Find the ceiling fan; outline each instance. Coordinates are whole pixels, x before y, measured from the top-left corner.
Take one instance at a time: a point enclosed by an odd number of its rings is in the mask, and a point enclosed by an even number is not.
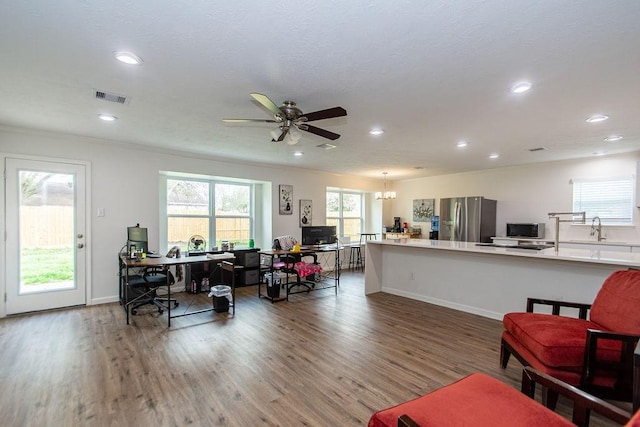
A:
[[[272,142],[281,142],[285,140],[285,137],[289,136],[286,140],[287,144],[294,145],[299,141],[301,135],[297,130],[306,131],[331,140],[337,140],[341,135],[307,124],[307,122],[326,119],[348,115],[346,111],[343,107],[336,107],[304,114],[297,106],[295,102],[288,100],[284,101],[281,106],[277,106],[268,96],[258,93],[249,94],[258,102],[273,114],[274,118],[270,120],[256,119],[223,119],[223,122],[231,123],[254,122],[279,123],[279,137],[276,129],[272,133]]]

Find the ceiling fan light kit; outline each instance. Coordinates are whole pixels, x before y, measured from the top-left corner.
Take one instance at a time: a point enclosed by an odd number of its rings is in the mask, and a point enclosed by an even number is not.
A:
[[[265,108],[273,114],[273,119],[268,120],[258,119],[223,119],[223,122],[231,123],[254,122],[279,123],[279,128],[271,131],[272,142],[284,142],[289,145],[296,145],[300,140],[302,135],[299,131],[305,131],[332,140],[338,139],[341,135],[310,125],[306,124],[307,122],[344,116],[348,115],[346,111],[343,107],[334,107],[305,114],[299,109],[294,101],[288,100],[284,101],[281,106],[277,106],[270,98],[265,95],[258,93],[251,93],[251,96]]]

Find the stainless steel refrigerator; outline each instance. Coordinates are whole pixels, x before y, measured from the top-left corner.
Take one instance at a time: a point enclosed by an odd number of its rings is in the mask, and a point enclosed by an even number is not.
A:
[[[458,198],[444,198],[440,199],[440,221],[439,240],[478,242],[491,242],[491,237],[495,236],[496,230],[496,213],[497,201],[480,197],[460,197]]]

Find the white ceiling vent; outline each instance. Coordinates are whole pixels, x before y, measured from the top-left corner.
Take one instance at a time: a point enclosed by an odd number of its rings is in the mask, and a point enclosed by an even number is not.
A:
[[[98,99],[117,103],[122,104],[126,104],[128,101],[127,97],[104,91],[96,90],[95,93],[95,98]]]

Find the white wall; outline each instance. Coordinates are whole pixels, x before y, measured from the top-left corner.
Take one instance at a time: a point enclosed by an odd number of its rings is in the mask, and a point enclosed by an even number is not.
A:
[[[331,174],[299,169],[247,164],[229,161],[148,149],[130,144],[59,134],[4,127],[0,127],[0,155],[13,154],[88,161],[92,164],[91,186],[88,200],[91,205],[91,271],[92,303],[116,301],[118,293],[117,276],[117,253],[126,241],[126,227],[139,223],[149,229],[149,245],[151,249],[159,248],[159,171],[171,171],[264,181],[274,189],[271,199],[272,212],[263,214],[258,220],[261,227],[267,229],[261,240],[255,243],[260,247],[271,247],[271,237],[286,234],[300,235],[298,212],[298,199],[309,199],[313,201],[313,224],[324,224],[325,214],[326,186],[376,192],[383,180]],[[292,184],[294,194],[294,215],[277,214],[277,189],[279,184]],[[105,217],[97,217],[97,208],[105,208]],[[3,305],[0,301],[0,317],[4,312]],[[1,254],[4,261],[4,249]]]
[[[439,213],[439,198],[469,196],[481,196],[497,200],[497,235],[505,236],[507,222],[539,222],[546,223],[546,238],[552,238],[555,234],[555,222],[548,219],[548,212],[572,212],[572,187],[569,182],[573,178],[588,178],[636,175],[636,165],[640,157],[640,152],[626,155],[606,157],[597,157],[574,161],[566,161],[496,169],[394,182],[393,188],[397,193],[397,199],[384,202],[392,204],[390,210],[385,209],[384,218],[385,224],[393,224],[393,216],[399,216],[409,224],[413,224],[412,205],[413,199],[436,199],[435,213]],[[608,241],[640,242],[640,216],[634,207],[634,222],[632,227],[602,227]],[[561,240],[581,240],[594,239],[589,236],[591,221],[586,225],[561,224],[560,233]],[[415,223],[422,227],[423,237],[430,229],[430,223]]]
[[[90,161],[92,173],[89,199],[92,214],[91,223],[91,269],[92,303],[115,301],[118,294],[116,254],[126,239],[126,227],[138,223],[149,228],[150,248],[159,248],[159,170],[257,180],[265,182],[274,189],[271,199],[272,211],[259,218],[264,229],[270,228],[271,235],[256,243],[261,247],[269,247],[271,236],[300,233],[297,213],[298,199],[313,199],[313,224],[323,224],[325,220],[325,190],[327,186],[374,192],[381,188],[382,180],[324,173],[306,170],[247,164],[170,152],[150,151],[143,147],[110,141],[4,127],[0,127],[0,154],[18,154]],[[438,199],[443,197],[480,195],[498,200],[497,234],[504,235],[506,222],[546,222],[551,234],[553,229],[547,215],[549,211],[571,211],[570,178],[636,174],[636,163],[640,158],[639,152],[632,155],[533,165],[394,182],[393,187],[399,197],[392,201],[373,201],[372,208],[367,214],[371,222],[365,231],[378,233],[382,224],[392,224],[395,215],[412,224],[412,200],[420,198],[435,198],[438,213]],[[608,240],[640,242],[638,211],[632,227],[604,227]],[[278,215],[277,210],[277,187],[280,183],[294,185],[294,215]],[[561,236],[567,239],[587,239],[590,227],[562,225]],[[97,208],[105,208],[106,216],[96,217]],[[426,234],[431,224],[418,223]],[[1,252],[0,266],[4,272],[4,251]],[[5,312],[0,301],[0,316]]]

